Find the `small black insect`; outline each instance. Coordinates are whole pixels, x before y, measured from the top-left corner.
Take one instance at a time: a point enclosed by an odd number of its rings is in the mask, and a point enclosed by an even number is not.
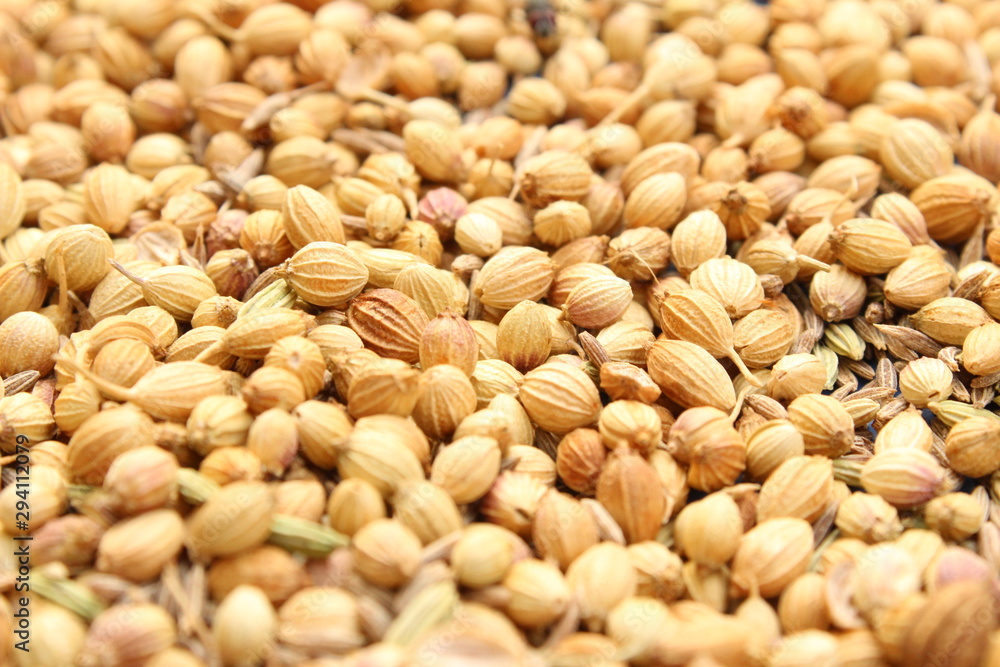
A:
[[[548,37],[556,31],[556,12],[548,0],[527,0],[525,9],[526,13],[526,18],[532,29],[536,37],[543,38]]]

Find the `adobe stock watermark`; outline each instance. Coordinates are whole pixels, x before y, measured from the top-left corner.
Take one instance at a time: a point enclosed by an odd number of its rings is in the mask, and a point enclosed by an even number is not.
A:
[[[14,646],[18,650],[30,653],[31,627],[31,616],[30,599],[31,583],[30,579],[31,559],[30,547],[33,537],[29,534],[31,518],[30,507],[30,470],[31,464],[28,436],[18,435],[15,439],[15,476],[14,480],[16,500],[14,508],[15,512],[14,520],[16,528],[24,533],[13,536],[14,546],[14,559],[17,564],[17,573],[14,589],[19,595],[14,601],[13,624],[13,633],[16,638]]]

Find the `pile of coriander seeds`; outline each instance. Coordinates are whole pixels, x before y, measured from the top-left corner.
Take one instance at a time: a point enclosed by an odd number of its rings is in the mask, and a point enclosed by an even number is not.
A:
[[[0,665],[32,667],[1000,667],[1000,151],[1000,0],[563,0],[4,0],[0,19]]]

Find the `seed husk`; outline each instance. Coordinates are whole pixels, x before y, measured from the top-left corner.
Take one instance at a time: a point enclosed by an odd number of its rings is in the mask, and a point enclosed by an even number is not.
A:
[[[973,665],[978,664],[986,643],[980,639],[997,627],[998,607],[994,594],[973,582],[958,582],[935,592],[914,616],[904,636],[902,657],[910,664],[927,665],[940,651],[946,651],[953,656],[953,665]],[[956,628],[970,628],[972,635],[965,634],[955,635]],[[973,614],[982,621],[969,624],[968,617]]]
[[[277,615],[268,597],[260,588],[245,584],[236,587],[226,595],[217,609],[213,631],[220,655],[226,664],[240,664],[268,652],[277,630]],[[242,615],[249,614],[249,623]]]
[[[361,577],[371,583],[384,588],[397,588],[411,579],[416,572],[420,562],[421,542],[414,533],[400,522],[389,519],[377,519],[366,524],[354,534],[351,544],[351,550],[354,557],[354,565]]]
[[[880,159],[890,176],[907,187],[913,188],[932,178],[945,175],[951,170],[955,155],[945,139],[931,124],[919,119],[904,119],[894,124],[893,129],[883,137],[880,148]]]
[[[152,603],[135,603],[112,606],[102,611],[93,621],[78,657],[79,661],[93,663],[111,656],[122,664],[147,662],[154,654],[169,648],[176,641],[177,632],[174,620],[163,608]]]
[[[127,388],[107,381],[90,371],[77,366],[75,361],[63,357],[62,361],[94,383],[105,396],[114,400],[133,402],[152,416],[170,420],[186,420],[194,408],[203,398],[224,392],[225,378],[220,368],[194,361],[169,363],[151,370],[132,386]]]
[[[263,544],[270,534],[274,503],[273,492],[264,482],[238,481],[226,485],[217,492],[188,519],[186,542],[189,549],[203,558],[210,558],[218,556],[230,556]]]
[[[736,553],[743,530],[743,524],[737,504],[728,494],[716,492],[683,508],[678,516],[675,531],[679,549],[694,561],[704,565],[717,566],[727,563]]]
[[[112,265],[127,277],[141,286],[144,300],[149,304],[163,309],[180,321],[190,321],[201,303],[217,294],[214,284],[202,271],[186,266],[163,267],[149,272],[141,277],[132,274],[123,266],[113,260]]]
[[[183,519],[173,510],[161,509],[145,513],[137,517],[117,523],[102,536],[98,549],[96,566],[99,571],[113,573],[131,581],[142,582],[158,577],[167,563],[177,557],[183,547],[184,531]]]
[[[496,341],[497,352],[501,358],[522,373],[527,372],[543,363],[550,355],[552,344],[552,330],[543,306],[530,300],[525,300],[518,304],[504,315],[498,326]]]
[[[451,311],[446,311],[431,319],[421,335],[419,354],[421,367],[427,369],[438,364],[448,364],[458,367],[471,377],[474,373],[479,354],[479,345],[474,331],[468,321]]]
[[[753,478],[765,479],[784,462],[794,457],[803,455],[805,451],[803,437],[793,423],[786,419],[778,419],[769,421],[757,428],[747,439],[747,468]]]
[[[369,430],[354,429],[348,436],[343,443],[338,454],[337,468],[343,478],[361,478],[375,485],[384,496],[390,495],[404,483],[423,479],[423,468],[417,456],[401,440],[384,438]]]
[[[736,352],[733,345],[733,327],[722,305],[709,295],[699,290],[683,290],[666,297],[660,305],[660,320],[662,328],[667,335],[699,345],[715,357],[726,357],[733,361],[751,385],[760,387],[762,383],[752,375],[740,356]]]
[[[454,130],[442,124],[427,120],[418,120],[410,121],[404,128],[403,135],[406,147],[406,154],[423,176],[433,181],[447,184],[460,181],[465,175],[464,165],[461,159],[462,146],[457,134]]]
[[[955,471],[970,477],[981,477],[995,472],[1000,466],[1000,460],[996,457],[994,444],[1000,436],[1000,422],[983,417],[971,417],[954,425],[948,433],[945,444],[945,449],[950,465]]]
[[[962,346],[967,335],[975,328],[990,322],[991,318],[980,306],[966,299],[945,297],[931,302],[915,313],[911,319],[913,326],[919,331],[944,344]]]
[[[831,267],[831,271],[818,273],[813,277],[809,291],[810,302],[815,312],[828,322],[839,322],[857,316],[863,306],[866,293],[866,286],[862,277],[840,264]]]
[[[353,300],[348,310],[348,324],[362,339],[368,348],[372,349],[382,356],[399,359],[408,363],[418,362],[421,335],[429,322],[423,310],[411,299],[400,292],[389,289],[378,289],[367,293]]]
[[[874,450],[876,453],[887,450],[908,447],[930,452],[933,446],[933,434],[920,413],[914,409],[909,409],[892,418],[881,430],[876,437]]]
[[[912,191],[910,198],[925,219],[928,233],[931,238],[940,243],[956,243],[968,239],[983,220],[995,191],[989,183],[976,177],[956,174],[941,176],[926,181]]]
[[[827,508],[833,497],[833,463],[826,457],[812,456],[810,457],[793,457],[784,462],[769,475],[762,486],[758,504],[758,516],[763,520],[773,517],[786,516],[801,518],[811,522],[819,518]]]
[[[305,185],[297,185],[287,190],[282,207],[283,227],[286,235],[295,248],[302,248],[311,243],[318,242],[344,244],[345,240],[343,227],[339,213],[330,201],[318,191]]]
[[[910,253],[911,247],[910,241],[896,226],[884,221],[867,218],[855,218],[844,222],[837,226],[830,238],[831,247],[837,258],[849,269],[862,275],[883,274],[902,263]]]
[[[0,225],[0,238],[6,237],[19,227],[25,215],[26,204],[21,177],[12,165],[4,164],[0,172],[0,199],[3,203],[2,207],[5,212]]]
[[[35,371],[45,376],[55,365],[54,355],[59,351],[59,333],[49,319],[35,312],[26,311],[11,315],[0,324],[0,375],[7,377],[26,371]]]
[[[581,605],[581,614],[587,626],[594,630],[599,629],[610,611],[615,605],[632,595],[637,585],[637,576],[629,558],[627,549],[623,546],[609,542],[603,542],[589,548],[575,560],[567,572],[567,581],[578,597]],[[602,571],[608,578],[601,584],[597,584],[600,577],[594,576]]]
[[[467,375],[459,368],[446,364],[440,364],[424,371],[418,381],[417,396],[412,415],[415,422],[430,438],[441,439],[453,433],[463,419],[475,411],[476,403],[475,391]]]
[[[47,440],[54,434],[56,425],[50,409],[46,401],[26,391],[5,390],[11,393],[0,400],[0,447],[7,453],[15,452],[17,444],[29,446]],[[12,376],[16,380],[20,380],[24,376]],[[27,437],[27,444],[23,441]]]
[[[803,435],[806,453],[820,455],[835,458],[849,451],[853,441],[853,421],[847,411],[837,400],[827,396],[809,394],[797,398],[790,403],[788,409],[789,419]]]
[[[915,246],[907,259],[890,270],[886,278],[884,292],[887,300],[893,304],[908,309],[919,309],[935,300],[948,295],[951,278],[951,274],[939,253],[925,246]]]
[[[108,260],[114,256],[113,244],[105,231],[93,225],[87,225],[74,225],[54,231],[46,243],[45,258],[45,268],[49,279],[58,284],[64,283],[67,289],[84,291],[93,289],[109,271]]]
[[[711,406],[728,412],[735,406],[736,397],[732,382],[722,366],[703,348],[685,341],[662,340],[657,342],[648,350],[647,365],[650,375],[667,397],[685,407]]]
[[[748,368],[765,368],[773,365],[786,356],[794,341],[795,329],[793,319],[779,309],[760,309],[737,321],[733,325],[733,341],[734,349]]]
[[[520,185],[521,192],[527,201],[534,206],[541,208],[559,200],[580,201],[586,194],[590,186],[591,169],[584,159],[577,154],[559,151],[548,151],[528,160],[524,165],[521,172]]]
[[[605,464],[597,483],[596,496],[599,502],[604,505],[622,528],[627,542],[632,543],[653,539],[658,531],[666,508],[666,499],[655,471],[641,456],[627,448],[614,451]]]
[[[630,285],[624,280],[617,277],[604,276],[588,278],[579,283],[570,291],[562,308],[565,318],[577,326],[589,329],[600,329],[611,325],[621,318],[632,301],[633,294]]]
[[[588,426],[596,422],[601,408],[601,404],[597,387],[583,371],[567,364],[549,362],[527,373],[520,388],[520,399],[532,420],[546,430],[559,434],[567,433],[577,428]]]
[[[904,531],[896,509],[880,496],[866,493],[853,493],[841,503],[837,510],[836,525],[846,536],[861,539],[869,543],[874,543],[894,540]]]
[[[282,265],[279,275],[287,281],[298,296],[308,303],[323,307],[342,306],[363,290],[369,279],[369,271],[354,251],[341,244],[330,242],[311,242],[303,246]]]
[[[757,275],[750,267],[730,258],[708,259],[689,275],[691,287],[709,294],[721,303],[731,319],[743,317],[759,307],[764,297],[762,285]]]
[[[238,318],[227,330],[220,344],[223,350],[236,356],[247,359],[263,359],[274,344],[285,337],[305,334],[313,326],[314,318],[303,311],[277,307],[263,307]]]
[[[562,568],[566,568],[581,554],[599,541],[599,530],[597,521],[584,503],[566,494],[550,489],[544,496],[538,506],[532,529],[532,540],[538,545],[539,555],[556,560]]]
[[[905,448],[885,451],[871,458],[862,469],[861,481],[866,491],[880,495],[888,502],[896,507],[905,509],[921,505],[947,490],[948,481],[946,472],[932,455],[917,449]]]
[[[899,373],[899,384],[901,392],[906,399],[918,408],[926,407],[930,402],[944,401],[950,396],[952,391],[953,373],[942,360],[924,357],[911,362]]]
[[[546,254],[535,248],[509,248],[498,253],[486,262],[479,274],[472,289],[483,305],[504,309],[512,308],[522,301],[527,300],[537,301],[547,293],[555,276],[555,265]]]
[[[48,280],[41,260],[21,260],[14,262],[8,262],[0,267],[0,288],[7,297],[0,307],[0,322],[19,312],[38,310],[43,305],[48,287]]]
[[[776,597],[784,588],[805,571],[812,548],[812,530],[810,525],[802,519],[782,517],[770,519],[761,523],[743,535],[733,560],[733,570],[732,587],[744,593],[756,589],[763,598]]]
[[[406,417],[412,413],[419,395],[419,373],[403,361],[391,359],[377,359],[358,370],[352,378],[345,393],[352,416],[359,417],[384,413]]]

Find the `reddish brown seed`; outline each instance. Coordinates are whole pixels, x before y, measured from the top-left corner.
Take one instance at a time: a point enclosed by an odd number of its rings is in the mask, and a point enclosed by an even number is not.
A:
[[[382,356],[401,360],[410,363],[418,363],[420,356],[420,344],[423,332],[429,322],[427,316],[416,302],[397,290],[383,288],[375,290],[354,298],[348,311],[348,324],[364,342],[366,346]]]

